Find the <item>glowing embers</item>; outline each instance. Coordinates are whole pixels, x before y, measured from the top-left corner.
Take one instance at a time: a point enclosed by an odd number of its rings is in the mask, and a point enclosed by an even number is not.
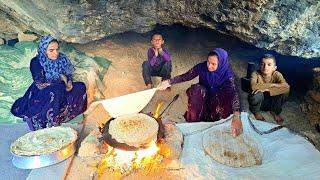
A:
[[[130,151],[120,150],[115,148],[111,148],[111,149],[101,161],[98,167],[97,171],[98,177],[105,173],[105,171],[108,171],[114,175],[120,177],[126,174],[128,174],[135,170],[142,169],[146,174],[154,170],[159,167],[164,155],[159,154],[160,149],[157,145],[153,140],[148,148],[136,151]]]

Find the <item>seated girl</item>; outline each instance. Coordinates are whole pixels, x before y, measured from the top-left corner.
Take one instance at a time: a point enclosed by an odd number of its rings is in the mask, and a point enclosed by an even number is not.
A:
[[[33,82],[27,90],[24,96],[15,101],[11,108],[11,113],[27,122],[30,130],[37,130],[43,128],[54,126],[57,126],[72,119],[86,110],[87,106],[86,85],[81,82],[72,82],[72,76],[74,71],[74,67],[69,60],[64,54],[59,52],[59,42],[50,35],[42,38],[38,46],[38,51],[36,56],[30,61],[30,70],[33,78]]]
[[[208,54],[207,60],[196,65],[184,74],[174,77],[161,83],[158,88],[163,90],[175,84],[191,80],[198,76],[199,76],[199,83],[191,86],[186,91],[188,98],[188,108],[184,116],[187,122],[210,121],[216,121],[222,118],[226,118],[233,113],[233,117],[231,125],[233,135],[236,136],[242,133],[242,124],[240,118],[240,102],[235,83],[233,72],[228,61],[228,53],[223,49],[217,48]]]

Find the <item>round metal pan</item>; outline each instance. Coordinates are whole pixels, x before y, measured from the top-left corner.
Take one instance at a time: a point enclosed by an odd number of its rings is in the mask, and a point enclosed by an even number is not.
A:
[[[99,126],[99,131],[101,132],[102,136],[103,137],[99,138],[99,141],[104,141],[111,146],[118,149],[129,151],[135,151],[147,148],[148,147],[143,146],[137,147],[131,146],[125,143],[120,143],[116,140],[112,138],[112,137],[109,133],[109,127],[110,123],[116,118],[111,118],[101,129]],[[156,120],[159,126],[159,129],[157,135],[157,142],[162,140],[164,137],[164,126],[161,119],[162,114],[167,110],[169,106],[179,98],[179,94],[176,94],[169,104],[166,107],[159,116],[158,114],[158,110],[160,110],[161,105],[159,104],[156,111],[155,115],[149,114],[145,114]]]
[[[73,155],[76,149],[76,141],[59,150],[55,152],[47,154],[30,156],[24,156],[18,155],[14,153],[11,151],[12,156],[13,154],[12,162],[15,167],[22,169],[34,169],[48,166],[59,163],[59,162],[63,161]]]
[[[112,137],[109,133],[109,127],[110,123],[116,118],[112,118],[107,122],[102,130],[102,136],[99,140],[101,141],[102,140],[104,141],[111,146],[117,149],[119,149],[127,151],[136,151],[147,148],[147,146],[141,146],[139,147],[131,146],[125,143],[121,143],[114,139]],[[164,136],[164,127],[162,123],[161,119],[157,118],[159,119],[155,119],[159,125],[159,128],[157,136],[157,141],[163,138]]]

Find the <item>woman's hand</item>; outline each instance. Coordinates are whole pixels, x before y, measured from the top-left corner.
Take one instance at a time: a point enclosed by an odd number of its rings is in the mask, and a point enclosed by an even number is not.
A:
[[[243,132],[243,128],[242,123],[240,117],[240,113],[238,112],[234,112],[233,117],[231,124],[232,135],[235,137],[239,135]]]
[[[66,76],[64,74],[60,74],[60,80],[64,82],[66,87],[67,92],[68,91],[71,91],[73,87],[71,79],[70,81],[68,81]]]
[[[60,80],[64,82],[65,84],[66,86],[67,84],[67,78],[64,74],[60,74]]]
[[[73,87],[72,82],[73,81],[68,81],[68,83],[66,85],[66,89],[68,92],[72,90]]]
[[[171,86],[170,81],[168,80],[164,80],[166,81],[162,81],[157,87],[157,89],[162,90],[164,90]]]

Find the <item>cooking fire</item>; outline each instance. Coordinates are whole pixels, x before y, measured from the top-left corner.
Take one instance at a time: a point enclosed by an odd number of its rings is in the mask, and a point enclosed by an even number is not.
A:
[[[155,141],[151,142],[149,147],[136,151],[130,151],[122,150],[115,148],[109,148],[111,149],[105,156],[101,161],[98,167],[97,173],[98,177],[104,173],[107,169],[109,172],[121,173],[119,174],[123,175],[127,174],[135,170],[142,169],[146,173],[153,171],[160,166],[160,164],[164,156],[160,152],[160,148]]]
[[[146,173],[156,170],[159,166],[164,156],[169,157],[170,155],[170,149],[163,145],[162,138],[159,134],[164,131],[161,121],[145,114],[140,113],[138,114],[134,114],[122,116],[107,122],[102,131],[102,138],[109,146],[108,151],[104,157],[99,163],[97,171],[98,177],[102,175],[106,170],[110,173],[117,174],[120,176],[125,175],[139,169]]]

